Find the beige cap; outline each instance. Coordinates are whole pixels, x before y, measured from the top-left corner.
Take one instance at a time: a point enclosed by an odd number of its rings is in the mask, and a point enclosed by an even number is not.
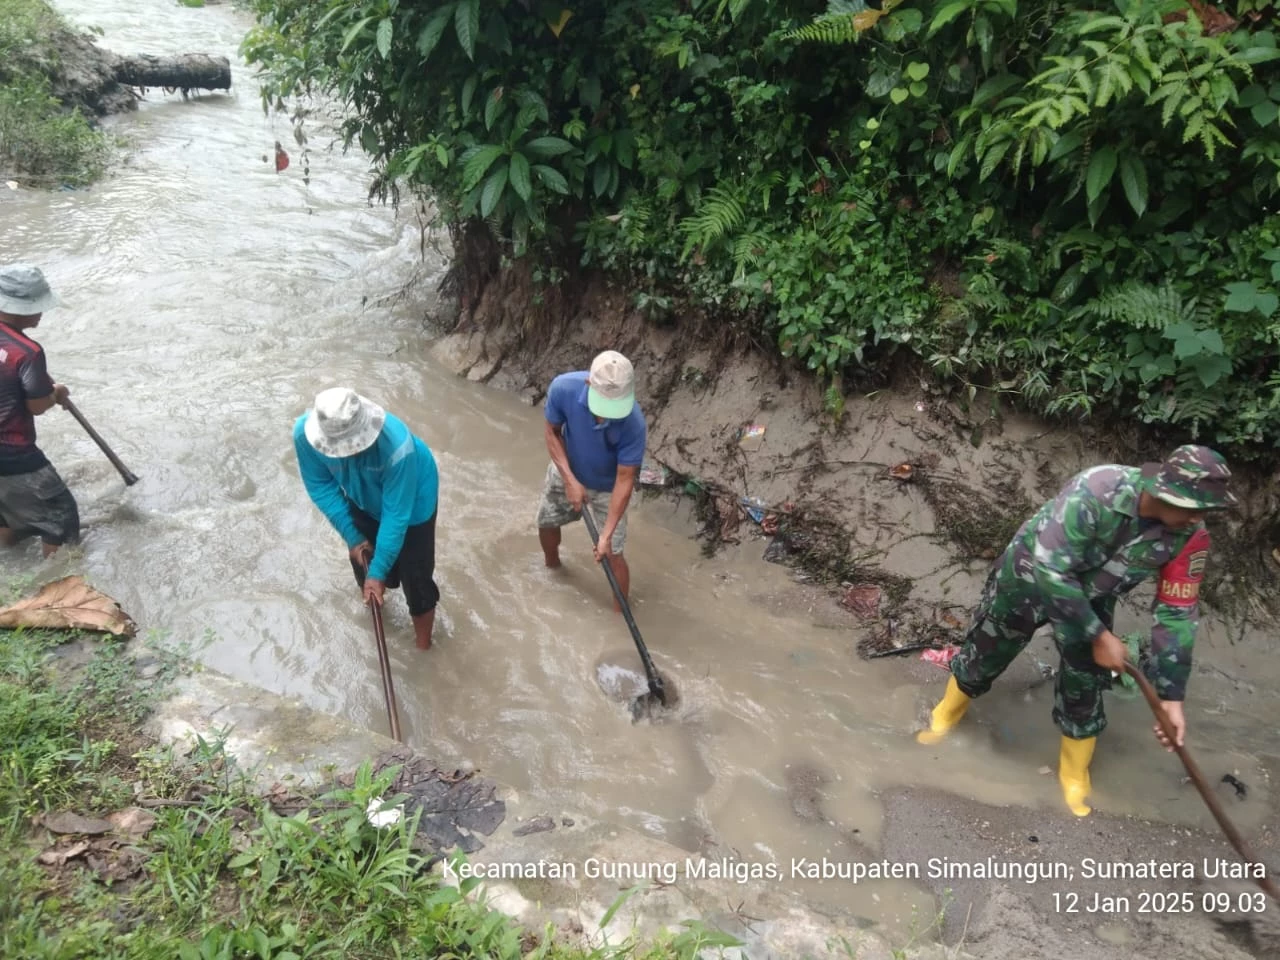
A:
[[[593,360],[588,381],[588,407],[593,414],[604,419],[620,420],[629,416],[635,404],[635,378],[633,366],[626,357],[615,351],[604,351]]]

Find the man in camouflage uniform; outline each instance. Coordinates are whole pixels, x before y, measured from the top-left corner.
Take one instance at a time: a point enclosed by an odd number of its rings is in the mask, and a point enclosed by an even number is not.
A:
[[[1043,625],[1051,623],[1061,662],[1055,690],[1054,720],[1062,732],[1059,777],[1067,806],[1079,817],[1091,812],[1084,802],[1090,789],[1088,768],[1098,736],[1106,724],[1101,692],[1110,687],[1113,673],[1123,673],[1127,650],[1111,631],[1116,600],[1147,580],[1159,576],[1149,656],[1143,662],[1181,746],[1185,732],[1184,699],[1199,616],[1198,595],[1211,542],[1201,515],[1236,503],[1228,487],[1230,472],[1219,454],[1205,446],[1185,445],[1174,451],[1165,462],[1136,467],[1101,465],[1077,474],[1020,529],[991,570],[962,647],[953,660],[946,695],[931,714],[930,728],[916,735],[920,743],[935,744],[960,720],[972,699],[985,693]],[[1156,736],[1172,749],[1157,723]]]

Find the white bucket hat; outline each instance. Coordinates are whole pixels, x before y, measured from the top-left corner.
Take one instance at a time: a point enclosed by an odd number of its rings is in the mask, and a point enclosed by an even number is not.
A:
[[[354,455],[370,447],[376,440],[385,422],[385,410],[379,405],[347,388],[331,388],[319,393],[304,425],[306,439],[321,454],[331,457],[345,457]]]
[[[50,287],[41,270],[33,265],[20,263],[0,266],[0,312],[15,316],[33,316],[44,312],[58,305],[58,301],[51,291]]]

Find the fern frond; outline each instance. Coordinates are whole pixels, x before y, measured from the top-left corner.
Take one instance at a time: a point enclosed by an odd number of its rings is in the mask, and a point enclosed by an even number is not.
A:
[[[1135,281],[1110,290],[1087,302],[1072,313],[1075,318],[1087,317],[1106,322],[1118,322],[1139,330],[1163,330],[1176,323],[1193,323],[1200,306],[1196,298],[1184,301],[1170,283],[1166,282],[1158,287]]]
[[[808,25],[794,29],[783,34],[783,39],[805,42],[818,42],[831,45],[856,42],[864,32],[874,26],[885,11],[867,7],[865,0],[829,0],[827,12],[821,15]]]
[[[686,237],[686,253],[696,247],[708,245],[731,233],[745,221],[746,215],[741,201],[735,191],[722,185],[716,185],[710,189],[695,213],[680,222],[678,228]]]

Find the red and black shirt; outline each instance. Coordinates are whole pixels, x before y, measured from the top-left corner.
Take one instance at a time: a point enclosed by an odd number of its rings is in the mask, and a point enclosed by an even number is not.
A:
[[[35,418],[26,405],[28,400],[47,398],[55,389],[47,370],[44,352],[39,344],[11,327],[0,323],[0,476],[27,473],[41,468],[49,462],[36,445]]]

